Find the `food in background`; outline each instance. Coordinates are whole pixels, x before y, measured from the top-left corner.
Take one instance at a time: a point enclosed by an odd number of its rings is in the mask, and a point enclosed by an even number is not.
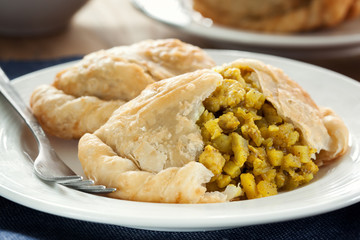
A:
[[[204,16],[213,20],[213,22],[222,25],[247,30],[274,33],[292,33],[322,29],[335,27],[344,22],[356,18],[360,15],[360,0],[250,0],[193,0],[193,8]]]

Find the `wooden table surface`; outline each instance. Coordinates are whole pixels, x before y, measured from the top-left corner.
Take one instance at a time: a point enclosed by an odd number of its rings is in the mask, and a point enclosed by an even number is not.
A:
[[[104,49],[120,45],[128,45],[146,39],[176,38],[203,48],[224,48],[242,50],[250,50],[243,46],[224,46],[207,39],[186,34],[180,31],[157,22],[145,16],[134,8],[129,0],[90,0],[73,18],[68,28],[58,33],[46,36],[28,37],[12,37],[0,36],[0,60],[20,60],[51,59],[83,55],[100,49]],[[341,56],[340,58],[332,59],[300,59],[308,62],[331,69],[360,81],[360,56]]]

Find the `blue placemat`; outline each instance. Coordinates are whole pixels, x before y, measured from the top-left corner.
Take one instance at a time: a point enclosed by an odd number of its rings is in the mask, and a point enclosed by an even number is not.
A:
[[[223,240],[240,239],[275,239],[279,240],[292,239],[360,239],[360,203],[335,211],[317,216],[279,223],[265,224],[224,230],[203,232],[164,232],[141,230],[111,225],[95,223],[65,218],[45,213],[25,207],[0,197],[0,240],[37,239],[88,239],[86,240],[99,239],[152,239],[156,240],[165,239],[193,240],[198,239],[219,239]],[[50,66],[78,59],[79,57],[66,58],[53,60],[33,61],[0,61],[0,65],[3,69],[10,79]]]
[[[45,60],[40,60],[28,61],[24,60],[20,61],[9,60],[5,61],[0,61],[0,66],[10,79],[14,79],[15,78],[34,71],[38,70],[55,65],[71,61],[80,59],[82,57],[80,56],[73,56],[75,57],[70,57],[57,59]]]

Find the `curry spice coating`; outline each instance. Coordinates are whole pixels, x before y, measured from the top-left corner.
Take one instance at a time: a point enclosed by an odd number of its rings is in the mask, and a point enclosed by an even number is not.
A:
[[[200,127],[205,146],[204,150],[200,155],[199,160],[215,175],[207,185],[208,189],[222,191],[229,185],[241,189],[238,193],[240,199],[251,199],[275,195],[282,190],[291,190],[312,180],[318,171],[318,167],[313,160],[316,150],[306,145],[302,138],[301,132],[296,129],[292,123],[287,122],[278,115],[276,109],[265,98],[258,86],[249,79],[252,73],[251,69],[227,68],[220,68],[214,69],[224,77],[224,81],[204,102],[205,109],[197,123]]]

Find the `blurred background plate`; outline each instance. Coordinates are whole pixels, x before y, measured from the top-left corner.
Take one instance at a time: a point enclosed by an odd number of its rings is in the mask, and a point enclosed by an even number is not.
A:
[[[261,33],[247,31],[224,27],[219,25],[213,24],[211,20],[203,17],[191,8],[191,0],[154,0],[150,1],[144,0],[132,0],[133,5],[144,14],[155,20],[190,34],[206,38],[212,40],[218,47],[227,48],[235,48],[241,46],[243,50],[267,53],[300,59],[305,58],[312,59],[336,58],[360,56],[360,19],[350,20],[334,28],[330,29],[314,31],[306,33],[300,33],[288,35]]]
[[[73,16],[88,0],[50,0],[52,1],[44,0],[0,0],[0,34],[6,36],[35,36],[47,34],[53,34],[65,29]]]

